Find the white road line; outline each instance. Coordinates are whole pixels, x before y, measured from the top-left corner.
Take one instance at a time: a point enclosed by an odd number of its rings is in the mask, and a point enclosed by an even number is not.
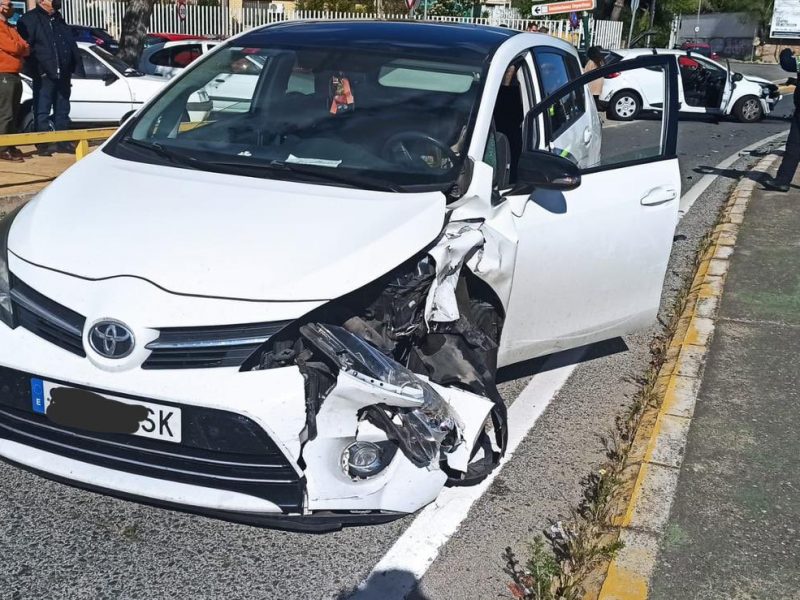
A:
[[[574,364],[537,374],[516,399],[509,410],[508,421],[508,442],[506,454],[497,468],[480,485],[468,487],[445,488],[435,502],[423,509],[416,518],[377,565],[351,598],[355,600],[387,600],[404,599],[438,556],[440,550],[458,528],[475,502],[483,495],[502,468],[511,458],[519,445],[574,370],[580,359],[580,353],[576,353]]]
[[[683,217],[690,209],[695,202],[716,179],[719,175],[713,173],[705,175],[699,179],[687,193],[681,198],[679,210],[679,217]],[[736,152],[716,165],[713,169],[718,170],[727,169],[737,161],[743,153],[749,152],[767,144],[786,135],[786,131],[770,136],[769,136],[750,145]]]
[[[421,579],[438,556],[441,549],[458,529],[467,516],[474,503],[487,491],[494,479],[513,456],[517,448],[578,365],[581,357],[581,351],[576,351],[575,359],[569,365],[535,375],[509,408],[508,421],[509,434],[506,455],[487,479],[475,487],[445,488],[435,502],[423,509],[373,569],[354,594],[350,596],[350,600],[404,600]],[[702,193],[708,188],[719,175],[705,175],[681,198],[679,218],[683,217]],[[759,141],[730,156],[714,168],[726,169],[739,158],[741,153],[756,149],[786,134],[782,132]]]

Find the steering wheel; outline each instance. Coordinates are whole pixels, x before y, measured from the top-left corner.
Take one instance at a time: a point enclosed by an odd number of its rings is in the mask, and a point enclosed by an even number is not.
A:
[[[381,156],[390,161],[412,167],[423,167],[427,169],[437,169],[443,171],[447,170],[457,163],[458,157],[451,148],[435,138],[425,133],[416,131],[405,131],[391,136],[384,144],[381,151]],[[423,147],[433,151],[430,155],[426,156],[418,150],[409,147],[412,142],[422,142]],[[451,166],[444,166],[448,160]]]

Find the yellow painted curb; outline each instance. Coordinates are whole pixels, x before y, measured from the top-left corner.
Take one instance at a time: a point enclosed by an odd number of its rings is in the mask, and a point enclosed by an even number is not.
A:
[[[656,532],[640,532],[630,528],[635,519],[639,524],[655,517],[643,510],[643,494],[649,478],[653,477],[653,469],[664,471],[664,466],[653,463],[652,459],[660,440],[665,420],[674,419],[687,424],[694,406],[680,405],[680,398],[689,395],[696,397],[702,373],[702,369],[713,332],[714,318],[723,289],[734,245],[748,203],[755,189],[752,180],[742,180],[736,186],[726,202],[720,222],[713,230],[710,241],[699,263],[674,335],[668,346],[665,362],[660,368],[654,391],[657,395],[659,410],[652,428],[640,427],[633,447],[645,448],[627,507],[618,521],[625,546],[618,556],[610,563],[597,600],[645,600],[648,596],[648,585],[656,559],[653,547],[658,541]],[[777,159],[777,155],[770,155],[760,161],[754,170],[766,172]],[[648,538],[648,547],[636,540]],[[677,468],[674,476],[677,481]]]

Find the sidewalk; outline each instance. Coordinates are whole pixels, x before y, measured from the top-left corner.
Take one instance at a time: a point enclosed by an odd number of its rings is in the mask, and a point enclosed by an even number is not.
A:
[[[800,178],[795,179],[795,187],[787,194],[765,192],[757,184],[739,232],[730,265],[690,429],[673,505],[659,547],[649,595],[653,600],[692,599],[800,599]]]
[[[42,189],[75,162],[75,154],[56,154],[51,157],[40,157],[34,154],[34,147],[20,147],[26,158],[25,163],[16,163],[5,161],[0,162],[0,213],[7,212],[16,206],[20,201],[28,199],[34,194]]]

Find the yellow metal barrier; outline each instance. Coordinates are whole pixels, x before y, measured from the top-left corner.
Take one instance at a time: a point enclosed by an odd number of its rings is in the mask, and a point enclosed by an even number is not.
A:
[[[89,153],[89,140],[105,140],[116,132],[117,128],[98,128],[92,129],[71,130],[0,135],[0,146],[17,146],[54,143],[61,142],[77,142],[76,151],[76,160],[80,160]]]

